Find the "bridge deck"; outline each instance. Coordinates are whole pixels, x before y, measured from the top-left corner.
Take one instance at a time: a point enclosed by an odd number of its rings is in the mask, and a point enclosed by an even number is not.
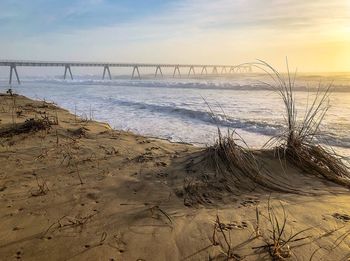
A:
[[[0,60],[0,66],[29,66],[58,67],[62,66],[62,67],[66,66],[89,67],[102,67],[106,66],[113,67],[136,67],[134,66],[143,67],[220,67],[220,68],[224,67],[228,68],[235,67],[243,65],[226,65],[204,64],[166,64],[158,63],[160,64],[154,63],[121,63],[99,62],[89,62],[67,61],[41,61],[19,60]]]
[[[66,79],[67,71],[70,75],[70,77],[73,81],[73,77],[71,67],[104,67],[102,79],[104,79],[107,71],[109,79],[112,79],[109,67],[132,67],[133,69],[131,79],[135,78],[135,74],[137,74],[137,78],[141,80],[141,76],[139,71],[139,67],[152,67],[156,68],[155,77],[159,74],[163,78],[163,74],[161,68],[167,67],[167,68],[171,67],[174,68],[173,77],[177,75],[181,78],[180,68],[190,68],[186,76],[189,77],[196,74],[194,68],[202,68],[200,75],[208,75],[208,71],[207,68],[212,68],[211,75],[224,75],[229,74],[236,71],[241,72],[251,72],[251,67],[249,64],[231,65],[222,65],[200,64],[169,64],[137,63],[120,63],[88,62],[66,61],[39,61],[17,60],[0,60],[0,66],[6,66],[10,67],[10,71],[9,84],[12,84],[12,75],[14,71],[18,84],[20,84],[18,73],[16,67],[22,66],[33,67],[65,67],[64,75],[64,79]],[[219,74],[218,68],[222,68]]]

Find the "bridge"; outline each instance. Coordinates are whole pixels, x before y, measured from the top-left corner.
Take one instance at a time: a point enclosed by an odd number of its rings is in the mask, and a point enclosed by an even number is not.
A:
[[[91,62],[86,62],[48,61],[0,60],[0,66],[8,66],[10,70],[9,83],[12,85],[13,71],[19,85],[20,83],[19,75],[16,67],[63,67],[64,71],[63,78],[66,79],[68,72],[71,79],[73,80],[72,67],[99,67],[103,68],[102,79],[104,80],[107,72],[109,80],[113,79],[109,68],[114,67],[132,68],[131,79],[141,79],[141,76],[139,68],[155,68],[154,78],[163,77],[162,68],[173,68],[172,77],[181,77],[183,76],[180,71],[180,67],[182,70],[186,69],[184,77],[189,77],[197,75],[202,76],[206,76],[211,75],[215,76],[224,75],[228,75],[236,72],[241,73],[252,72],[252,67],[246,64],[234,65],[187,64],[163,64],[141,63],[113,63]]]

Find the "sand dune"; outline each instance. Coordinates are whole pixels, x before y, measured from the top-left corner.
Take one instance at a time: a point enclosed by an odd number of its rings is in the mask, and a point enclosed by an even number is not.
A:
[[[350,260],[350,193],[348,189],[307,173],[287,164],[283,167],[272,151],[259,151],[253,152],[269,171],[271,180],[281,188],[289,189],[274,190],[263,186],[227,188],[210,167],[202,162],[205,153],[204,149],[185,144],[171,143],[165,140],[143,137],[127,132],[113,130],[106,124],[79,118],[52,104],[42,101],[34,101],[22,96],[0,95],[0,260],[22,259],[27,260],[228,260],[265,260],[272,260],[273,228],[281,230],[280,249],[280,259],[301,260]]]

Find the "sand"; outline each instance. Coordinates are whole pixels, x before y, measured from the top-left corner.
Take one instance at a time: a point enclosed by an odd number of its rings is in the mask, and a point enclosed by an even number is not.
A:
[[[282,168],[281,163],[271,151],[255,151],[257,156],[273,174],[274,179],[286,183],[294,192],[281,192],[260,188],[250,190],[238,188],[230,192],[213,183],[206,184],[202,182],[207,176],[215,176],[214,170],[195,161],[206,149],[154,138],[143,137],[128,132],[113,130],[106,124],[77,117],[65,110],[44,101],[34,101],[22,96],[0,95],[0,260],[227,260],[227,254],[233,260],[271,260],[272,227],[268,213],[276,217],[281,228],[285,217],[284,232],[281,237],[286,240],[298,232],[279,252],[287,260],[350,260],[350,190],[314,176],[287,164]]]

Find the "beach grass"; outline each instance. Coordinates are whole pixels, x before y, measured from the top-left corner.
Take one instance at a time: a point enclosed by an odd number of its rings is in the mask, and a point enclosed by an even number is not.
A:
[[[319,141],[325,135],[320,128],[329,108],[329,102],[331,91],[331,84],[322,90],[321,85],[319,85],[313,99],[306,107],[303,117],[299,117],[296,105],[296,100],[294,87],[296,74],[292,75],[289,70],[287,60],[287,76],[283,75],[269,64],[260,60],[256,66],[266,72],[273,80],[273,84],[268,84],[281,96],[285,110],[285,126],[279,135],[269,140],[266,146],[275,148],[279,156],[287,160],[308,173],[323,177],[333,182],[350,188],[350,173],[349,166],[345,159],[336,153],[330,146],[321,144]]]
[[[244,190],[249,191],[253,191],[259,187],[265,190],[291,193],[289,192],[297,193],[301,192],[280,180],[276,182],[274,175],[256,155],[255,151],[249,147],[247,143],[241,135],[234,129],[228,128],[226,133],[222,132],[218,123],[217,125],[217,138],[213,145],[208,147],[205,151],[205,162],[209,163],[210,167],[215,170],[216,178],[225,183],[225,187],[230,191],[240,191]],[[209,112],[214,122],[217,117],[208,102],[204,99],[209,109]]]
[[[324,135],[320,128],[329,108],[329,101],[331,93],[331,84],[324,89],[320,84],[314,96],[304,109],[304,114],[300,118],[296,104],[297,100],[295,94],[295,74],[291,75],[287,64],[287,74],[282,74],[266,62],[261,60],[253,65],[264,71],[273,79],[273,83],[266,83],[280,96],[285,108],[285,124],[280,130],[280,134],[271,138],[265,145],[264,149],[272,149],[279,158],[281,163],[286,162],[290,163],[306,173],[315,175],[326,179],[340,185],[350,188],[350,174],[348,162],[334,151],[331,146],[323,145],[320,141]],[[205,150],[205,160],[215,172],[215,178],[225,185],[229,191],[245,190],[252,191],[259,187],[271,191],[299,193],[300,191],[289,185],[287,180],[277,179],[257,155],[255,151],[248,146],[243,137],[239,135],[235,129],[228,129],[224,134],[217,123],[217,138],[214,144]],[[208,102],[204,99],[214,123],[217,117]],[[281,164],[283,170],[285,174],[285,164]]]

